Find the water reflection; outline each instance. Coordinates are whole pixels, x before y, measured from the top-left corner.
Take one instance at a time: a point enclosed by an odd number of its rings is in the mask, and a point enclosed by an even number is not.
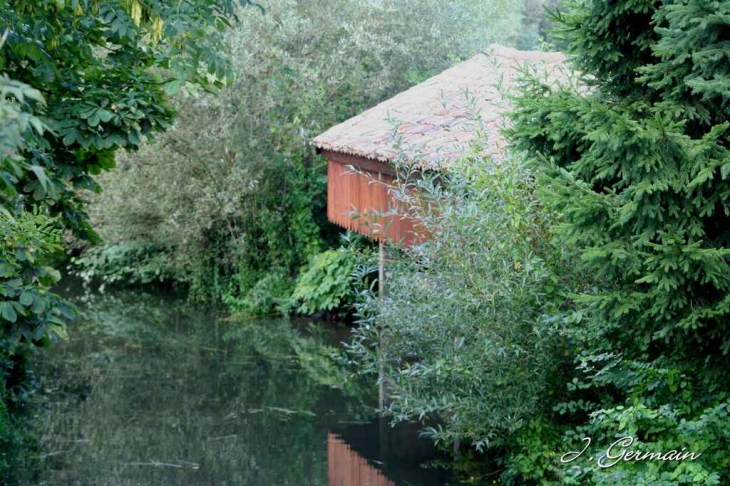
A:
[[[363,457],[346,444],[340,436],[331,432],[328,436],[328,486],[359,486],[363,485],[376,486],[395,486],[394,482],[383,475],[381,471],[371,464]]]
[[[87,317],[72,330],[72,340],[42,354],[38,374],[42,378],[39,415],[36,424],[40,439],[39,469],[23,478],[22,484],[127,485],[226,485],[257,486],[296,485],[364,486],[417,484],[444,485],[444,481],[415,482],[425,472],[417,463],[382,454],[394,446],[381,447],[393,433],[368,423],[375,403],[371,385],[346,380],[347,374],[329,356],[337,351],[337,343],[345,338],[347,328],[293,323],[282,319],[228,321],[205,309],[194,309],[174,297],[117,291],[113,296],[92,295],[78,300]],[[358,459],[362,470],[369,469],[371,476],[352,477],[352,462],[342,462],[346,457]],[[416,442],[412,433],[407,440],[400,438],[394,449],[412,450]]]
[[[415,424],[406,424],[391,428],[386,421],[376,420],[369,423],[351,425],[345,428],[337,427],[328,434],[328,469],[329,486],[403,486],[407,485],[430,486],[442,486],[448,484],[448,476],[442,469],[425,468],[430,459],[436,458],[436,453],[430,441],[419,438],[419,427]]]

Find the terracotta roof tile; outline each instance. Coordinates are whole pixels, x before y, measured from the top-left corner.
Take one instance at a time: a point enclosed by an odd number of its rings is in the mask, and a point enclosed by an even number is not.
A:
[[[487,53],[477,55],[322,133],[313,140],[314,146],[326,150],[388,162],[398,153],[407,160],[428,168],[443,168],[458,159],[468,148],[475,135],[474,124],[478,118],[485,128],[489,142],[485,150],[488,155],[501,156],[506,145],[501,133],[505,120],[501,117],[509,105],[502,92],[515,86],[521,67],[527,64],[536,69],[543,70],[550,79],[561,79],[567,76],[563,54],[526,51],[500,46],[493,46]]]

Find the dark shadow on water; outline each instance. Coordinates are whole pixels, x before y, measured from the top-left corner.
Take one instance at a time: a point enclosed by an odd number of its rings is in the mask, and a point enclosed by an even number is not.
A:
[[[71,293],[85,315],[70,329],[71,340],[39,354],[36,365],[40,383],[35,429],[39,437],[37,470],[24,475],[26,484],[57,485],[123,485],[352,486],[405,485],[444,486],[449,480],[433,470],[424,469],[420,464],[434,454],[428,443],[418,439],[416,429],[382,427],[372,418],[376,395],[373,384],[356,382],[330,356],[339,351],[338,343],[347,337],[347,327],[277,319],[231,320],[214,310],[192,306],[174,295],[124,291],[102,294]]]

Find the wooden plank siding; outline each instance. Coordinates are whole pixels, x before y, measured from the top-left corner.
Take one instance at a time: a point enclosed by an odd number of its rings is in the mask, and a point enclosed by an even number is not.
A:
[[[368,463],[368,461],[351,449],[337,434],[328,433],[328,486],[395,486],[394,482],[386,477],[377,469]]]
[[[411,218],[400,215],[379,216],[399,206],[392,194],[395,182],[395,173],[388,164],[353,156],[325,151],[324,155],[328,161],[328,195],[327,214],[330,221],[340,226],[379,241],[395,242],[405,247],[409,247],[423,240],[420,234],[418,222]]]

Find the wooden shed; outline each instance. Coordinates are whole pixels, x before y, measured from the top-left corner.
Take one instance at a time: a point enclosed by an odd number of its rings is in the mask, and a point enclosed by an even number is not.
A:
[[[418,228],[418,222],[401,215],[392,215],[385,218],[377,217],[397,207],[392,190],[395,179],[394,162],[414,165],[419,170],[443,171],[461,157],[470,146],[476,134],[475,123],[479,123],[488,140],[484,154],[499,157],[504,152],[505,141],[501,134],[505,121],[503,115],[509,104],[502,94],[515,85],[521,70],[527,67],[541,71],[550,78],[561,77],[564,72],[562,54],[520,50],[495,45],[486,53],[477,55],[324,132],[313,140],[313,144],[328,160],[328,219],[337,225],[366,235],[381,242],[394,241],[408,247],[424,238]]]

